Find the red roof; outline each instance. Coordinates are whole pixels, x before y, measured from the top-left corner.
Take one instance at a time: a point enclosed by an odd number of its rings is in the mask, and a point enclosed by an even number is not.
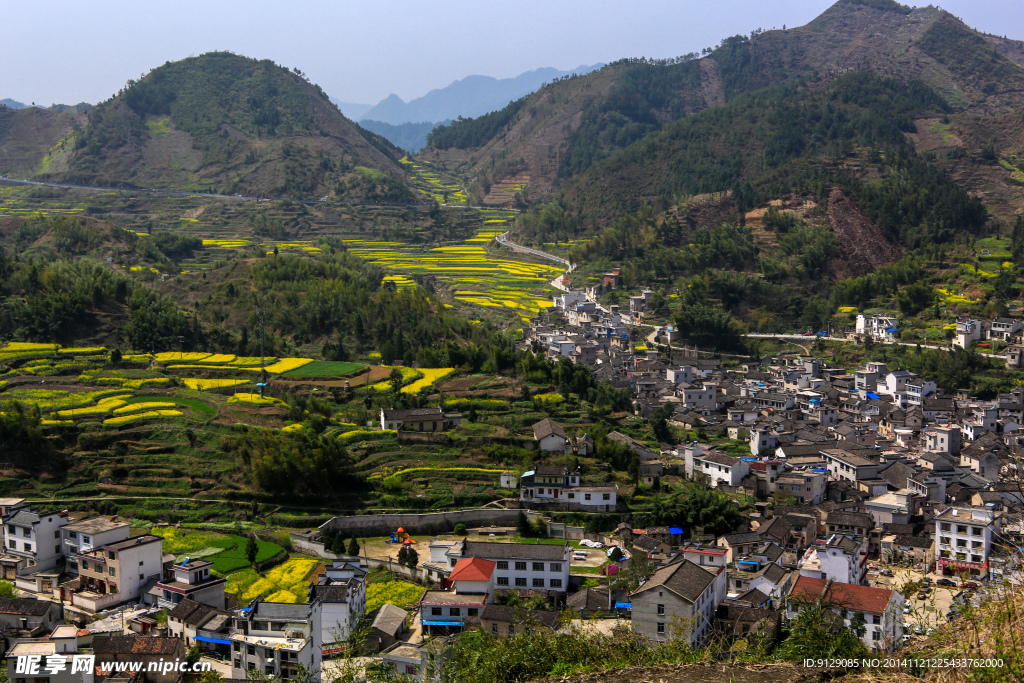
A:
[[[836,582],[824,579],[817,579],[805,576],[799,576],[791,594],[791,598],[815,601],[822,598],[835,605],[849,609],[880,614],[884,612],[893,595],[893,590]]]
[[[457,562],[449,577],[450,581],[466,580],[469,581],[489,581],[496,565],[494,561],[475,557],[471,558],[465,558]]]
[[[753,462],[749,463],[749,469],[754,470],[758,470],[767,471],[767,463],[759,461],[757,462]]]

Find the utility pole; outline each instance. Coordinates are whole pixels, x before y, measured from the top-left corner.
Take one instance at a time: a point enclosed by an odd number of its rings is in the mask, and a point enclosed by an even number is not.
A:
[[[264,390],[267,380],[267,376],[265,366],[264,343],[265,309],[261,308],[259,312],[260,332],[260,345],[261,367],[261,377],[259,385],[260,400],[264,398]]]

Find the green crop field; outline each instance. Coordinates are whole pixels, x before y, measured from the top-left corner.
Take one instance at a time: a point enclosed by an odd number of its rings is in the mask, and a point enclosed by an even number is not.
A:
[[[287,377],[342,377],[350,375],[366,367],[364,364],[352,362],[338,361],[315,361],[295,369],[282,374]]]

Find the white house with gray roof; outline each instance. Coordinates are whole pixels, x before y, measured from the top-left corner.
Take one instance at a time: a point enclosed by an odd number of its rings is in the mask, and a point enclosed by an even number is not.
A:
[[[297,678],[299,663],[308,671],[318,671],[321,666],[321,604],[318,599],[309,604],[273,603],[256,597],[247,608],[236,613],[231,636],[231,678],[246,679],[249,671],[285,679]]]
[[[659,569],[630,595],[632,628],[653,641],[663,642],[674,636],[684,636],[693,647],[702,643],[711,631],[717,607],[726,596],[726,583],[727,573],[725,567],[702,567],[684,558]],[[675,629],[683,629],[680,634]]]
[[[52,511],[46,512],[37,512],[30,508],[20,508],[4,519],[4,554],[19,561],[18,574],[49,570],[55,567],[58,559],[62,554],[61,528],[73,521],[65,512]]]
[[[127,521],[113,517],[100,516],[69,523],[61,527],[62,551],[66,556],[66,572],[73,574],[78,574],[78,564],[76,555],[88,553],[94,549],[107,544],[127,539],[130,535],[130,525]]]

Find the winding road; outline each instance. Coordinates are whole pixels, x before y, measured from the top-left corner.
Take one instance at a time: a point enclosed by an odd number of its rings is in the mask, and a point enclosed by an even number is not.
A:
[[[568,288],[562,284],[561,280],[575,269],[575,265],[571,264],[567,259],[545,252],[513,243],[508,238],[508,232],[495,236],[495,240],[500,244],[509,248],[513,251],[531,254],[541,258],[553,261],[565,266],[566,270],[554,278],[549,284],[560,291],[567,292]]]

